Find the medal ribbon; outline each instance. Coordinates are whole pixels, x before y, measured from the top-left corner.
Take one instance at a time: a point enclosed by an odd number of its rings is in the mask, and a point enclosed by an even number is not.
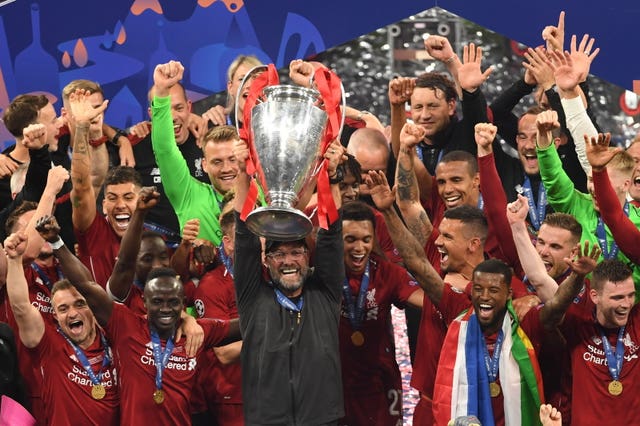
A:
[[[303,297],[301,296],[296,304],[283,294],[278,288],[274,288],[277,300],[280,305],[286,309],[297,312],[301,312],[303,305]]]
[[[156,378],[155,376],[156,389],[162,389],[162,381],[163,371],[172,353],[174,346],[173,338],[168,339],[164,350],[162,350],[160,339],[156,331],[151,329],[151,335],[154,363],[156,367]]]
[[[619,251],[619,249],[615,241],[612,242],[610,251],[607,242],[605,226],[601,216],[599,216],[596,230],[596,234],[600,248],[601,248],[603,257],[607,260],[612,259],[616,257]],[[629,215],[629,204],[626,200],[623,208],[624,214],[628,217]]]
[[[50,290],[52,289],[52,285],[51,281],[45,271],[38,265],[34,262],[31,263],[31,268],[35,271],[46,286]],[[62,280],[64,277],[61,269],[59,265],[55,266],[57,272],[58,280]]]
[[[224,265],[231,276],[233,279],[233,266],[232,261],[229,256],[225,253],[224,247],[224,243],[221,243],[218,247],[218,253],[221,260]]]
[[[358,330],[364,317],[364,307],[370,279],[370,263],[368,260],[362,279],[360,283],[360,287],[356,302],[354,303],[353,297],[349,283],[348,277],[345,277],[343,284],[343,294],[345,306],[351,325],[354,330]]]
[[[619,380],[619,377],[624,359],[624,345],[623,338],[625,329],[625,325],[619,328],[615,354],[613,352],[610,344],[601,326],[600,328],[600,332],[603,344],[603,348],[606,356],[609,373],[613,380]]]
[[[501,328],[498,333],[497,339],[494,348],[493,356],[491,357],[489,354],[486,342],[482,345],[484,354],[486,368],[489,382],[495,382],[497,378],[498,372],[499,360],[501,349],[503,343],[504,337],[503,331]],[[484,341],[484,335],[483,338]]]
[[[100,336],[103,348],[104,348],[103,361],[99,372],[97,376],[96,375],[91,367],[91,365],[83,350],[71,341],[58,326],[58,331],[72,347],[78,360],[94,385],[100,385],[105,367],[112,361],[109,355],[110,350],[104,334],[100,332]]]
[[[538,200],[536,205],[533,199],[533,194],[531,182],[529,176],[525,175],[522,189],[528,200],[529,210],[529,218],[532,226],[536,231],[539,230],[540,226],[546,215],[547,199],[546,194],[546,190],[542,182],[539,183],[538,192]]]

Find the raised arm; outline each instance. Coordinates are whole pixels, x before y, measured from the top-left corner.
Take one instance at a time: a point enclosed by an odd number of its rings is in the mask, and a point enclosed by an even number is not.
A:
[[[53,213],[56,197],[64,184],[69,178],[69,173],[63,166],[55,166],[49,170],[45,188],[41,196],[36,210],[31,220],[25,229],[25,233],[27,237],[27,248],[23,256],[26,260],[32,260],[37,257],[41,249],[43,242],[42,238],[35,228],[37,220],[42,217]]]
[[[487,68],[483,73],[481,67],[483,55],[481,47],[476,47],[474,43],[470,43],[469,45],[464,46],[463,53],[463,63],[458,68],[458,73],[457,78],[460,86],[465,92],[473,93],[487,80],[493,69],[492,67]]]
[[[564,258],[565,262],[571,267],[572,271],[570,275],[560,284],[555,294],[550,300],[546,302],[540,313],[540,321],[547,330],[551,330],[558,326],[562,321],[566,311],[573,301],[578,295],[583,286],[585,276],[591,272],[595,267],[600,256],[601,252],[597,244],[590,247],[588,241],[584,241],[583,246],[579,248],[578,253],[574,259]]]
[[[511,237],[511,230],[505,214],[505,208],[507,204],[507,200],[501,180],[496,167],[496,160],[493,154],[493,146],[498,128],[490,123],[477,123],[475,127],[475,132],[474,136],[477,147],[478,165],[480,176],[480,191],[483,196],[484,202],[483,209],[488,222],[490,232],[499,234],[498,243],[504,261],[514,268],[518,274],[522,273],[513,239]]]
[[[527,228],[525,220],[528,214],[529,207],[527,198],[518,194],[518,200],[508,204],[506,211],[506,215],[510,224],[512,235],[520,262],[529,282],[533,285],[540,300],[545,303],[551,299],[556,292],[558,285],[554,279],[548,274],[545,266],[540,256],[531,241]]]
[[[71,171],[72,187],[71,196],[73,225],[80,232],[86,231],[94,220],[96,213],[96,192],[92,182],[92,160],[98,160],[91,157],[89,142],[91,122],[106,109],[108,103],[107,99],[99,107],[94,109],[89,99],[90,93],[79,88],[69,96],[69,103],[75,126],[75,132],[71,162]]]
[[[403,260],[405,266],[413,275],[426,293],[435,304],[439,303],[443,294],[444,282],[426,258],[423,248],[418,241],[404,225],[393,207],[394,193],[389,187],[384,173],[376,171],[370,171],[367,177],[367,184],[371,192],[371,196],[378,209],[382,212],[393,242]]]
[[[458,70],[462,64],[462,63],[457,55],[454,51],[448,39],[442,36],[427,34],[424,39],[424,46],[430,56],[444,64],[449,72],[453,77],[457,84],[458,96],[461,96],[460,86],[458,83]]]
[[[345,118],[363,123],[364,127],[377,130],[384,134],[385,128],[380,121],[377,116],[373,114],[368,111],[362,111],[352,107],[347,106],[345,110]]]
[[[190,277],[189,267],[191,250],[193,249],[200,227],[200,222],[198,218],[188,220],[182,230],[182,238],[180,244],[171,257],[171,268],[173,268],[181,278],[183,282],[187,281]]]
[[[405,105],[410,99],[415,87],[416,79],[409,77],[397,77],[390,80],[389,85],[388,94],[390,105],[391,117],[391,136],[390,140],[393,154],[398,159],[400,147],[400,137],[401,131],[406,122],[406,118]]]
[[[595,197],[599,204],[601,217],[609,229],[616,243],[622,252],[634,263],[640,264],[640,247],[638,243],[640,239],[640,231],[625,213],[609,178],[606,166],[614,156],[623,149],[610,147],[610,133],[605,135],[599,133],[597,138],[585,138],[586,151],[587,157],[593,169],[593,180]]]
[[[546,44],[546,49],[549,51],[563,51],[564,44],[565,28],[565,12],[561,11],[559,15],[558,23],[556,26],[550,25],[545,27],[542,32],[542,37]]]
[[[65,276],[85,298],[100,325],[104,327],[108,322],[113,310],[113,301],[99,284],[91,281],[91,274],[78,258],[73,255],[59,236],[60,227],[53,216],[44,216],[37,223],[36,228],[42,237],[52,245],[54,255],[59,261]]]
[[[156,205],[160,196],[155,187],[145,187],[140,190],[136,208],[133,214],[129,225],[122,239],[116,263],[108,282],[108,289],[114,299],[121,302],[125,300],[130,292],[131,286],[135,277],[137,258],[140,248],[144,222],[148,210]]]
[[[547,63],[553,68],[555,81],[560,95],[566,119],[566,125],[575,143],[577,155],[581,165],[588,175],[590,168],[586,156],[583,141],[584,135],[597,136],[597,131],[587,113],[585,96],[579,85],[588,75],[592,61],[599,52],[599,47],[592,51],[595,40],[584,35],[579,45],[576,45],[576,35],[571,38],[571,52],[553,51]]]
[[[406,225],[419,242],[424,247],[433,230],[433,226],[426,213],[420,201],[421,189],[419,186],[415,170],[416,166],[421,167],[424,173],[428,174],[421,161],[415,161],[416,155],[416,146],[424,137],[426,130],[421,126],[408,123],[403,126],[400,136],[401,147],[399,152],[396,170],[396,201]],[[431,185],[431,179],[429,179],[427,184]]]
[[[21,342],[28,348],[33,348],[40,342],[44,334],[45,326],[43,318],[37,308],[30,303],[28,285],[24,273],[22,257],[27,245],[27,236],[23,233],[16,234],[14,233],[5,240],[4,244],[8,265],[6,290],[10,305],[18,327],[19,335]]]
[[[474,140],[474,128],[477,123],[488,122],[487,109],[486,101],[480,88],[492,72],[492,67],[487,68],[483,73],[481,69],[483,55],[481,47],[476,47],[472,42],[469,45],[464,47],[463,56],[463,63],[458,70],[458,82],[462,90],[462,95],[461,99],[463,117],[461,131],[456,138],[450,141],[450,150],[457,149],[463,150],[475,155],[477,149]],[[500,143],[496,141],[497,147]]]

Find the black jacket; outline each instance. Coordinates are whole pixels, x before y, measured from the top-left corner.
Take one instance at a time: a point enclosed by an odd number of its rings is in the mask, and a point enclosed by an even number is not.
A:
[[[234,277],[243,343],[241,356],[242,366],[242,386],[245,424],[320,425],[336,421],[344,415],[338,336],[342,282],[345,276],[344,268],[341,218],[328,229],[318,231],[313,273],[304,282],[302,295],[304,299],[299,325],[296,312],[289,311],[278,303],[273,287],[264,279],[261,258],[261,246],[258,237],[251,233],[236,212],[236,225]]]

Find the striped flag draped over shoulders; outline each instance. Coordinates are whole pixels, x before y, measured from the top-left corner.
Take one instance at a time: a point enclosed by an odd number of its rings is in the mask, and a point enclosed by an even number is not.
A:
[[[482,345],[486,344],[475,313],[472,308],[463,313],[450,324],[442,349],[437,372],[434,392],[433,409],[437,425],[446,425],[452,419],[462,416],[474,415],[479,418],[483,426],[494,426],[494,419]],[[539,425],[539,407],[544,400],[541,374],[534,349],[529,339],[520,326],[510,300],[507,304],[507,311],[502,326],[504,338],[499,360],[498,375],[502,389],[506,425]]]

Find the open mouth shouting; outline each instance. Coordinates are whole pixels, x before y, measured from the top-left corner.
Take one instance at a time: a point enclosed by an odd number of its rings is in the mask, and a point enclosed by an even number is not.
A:
[[[364,270],[366,265],[367,258],[366,254],[362,254],[350,253],[348,257],[348,262],[351,270],[355,272],[360,272]]]
[[[440,262],[441,266],[446,264],[448,261],[449,257],[448,253],[444,247],[438,247],[437,249],[440,254]]]
[[[174,123],[173,126],[174,132],[174,136],[176,136],[176,137],[180,135],[182,131],[183,125],[178,123]]]
[[[492,305],[484,303],[478,304],[478,308],[476,313],[478,317],[481,322],[488,322],[492,319],[494,310]]]
[[[119,230],[125,231],[127,229],[130,222],[131,215],[129,214],[121,213],[123,214],[118,214],[114,215],[116,228]]]
[[[537,153],[534,151],[525,151],[522,155],[524,160],[524,164],[525,168],[530,170],[533,169],[537,169],[538,167],[538,162]]]
[[[82,334],[84,330],[84,323],[82,320],[78,319],[76,320],[72,320],[68,322],[68,326],[70,337],[75,338],[79,338]]]

